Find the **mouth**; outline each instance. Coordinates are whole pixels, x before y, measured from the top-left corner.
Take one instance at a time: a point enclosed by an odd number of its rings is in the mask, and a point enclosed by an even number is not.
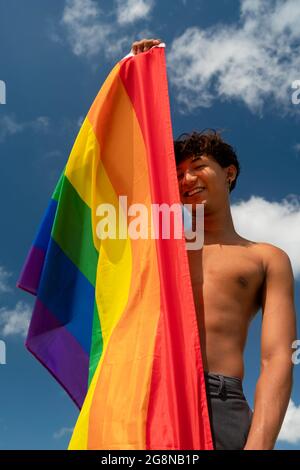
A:
[[[191,189],[193,190],[187,191],[184,193],[183,194],[184,197],[191,197],[197,194],[202,192],[207,188],[203,187],[199,187],[201,186]]]

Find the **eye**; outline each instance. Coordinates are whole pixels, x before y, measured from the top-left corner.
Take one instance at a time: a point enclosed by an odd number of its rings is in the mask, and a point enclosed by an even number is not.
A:
[[[183,174],[181,173],[179,174],[177,174],[177,179],[180,180],[183,178]]]
[[[205,165],[201,164],[203,165],[198,165],[193,168],[197,170],[198,169],[200,169],[206,167],[206,165]]]

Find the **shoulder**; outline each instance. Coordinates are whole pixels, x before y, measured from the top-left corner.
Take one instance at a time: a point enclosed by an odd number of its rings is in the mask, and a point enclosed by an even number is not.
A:
[[[291,262],[290,261],[290,259],[288,255],[284,250],[277,246],[269,243],[263,242],[256,242],[258,243],[253,243],[252,247],[256,252],[262,256],[265,261]]]
[[[273,274],[277,274],[283,277],[293,278],[293,274],[291,262],[289,255],[282,249],[275,245],[269,243],[263,242],[258,242],[253,245],[253,250],[257,253],[260,258],[266,274],[272,275]]]
[[[245,247],[250,248],[253,253],[262,258],[263,261],[272,260],[279,260],[288,262],[290,260],[288,254],[282,249],[277,246],[270,243],[264,242],[257,242],[241,237],[240,236],[240,240]]]

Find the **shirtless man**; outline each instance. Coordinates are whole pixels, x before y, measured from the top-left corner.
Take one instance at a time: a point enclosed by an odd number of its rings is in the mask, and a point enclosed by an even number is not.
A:
[[[239,165],[234,150],[216,134],[208,132],[189,134],[175,142],[175,153],[181,202],[192,204],[194,209],[200,203],[204,203],[204,247],[197,251],[188,250],[189,263],[199,330],[212,432],[215,449],[249,449],[264,450],[273,449],[290,399],[293,379],[292,343],[296,338],[296,319],[294,303],[294,282],[290,259],[284,251],[268,243],[259,243],[242,238],[235,230],[230,209],[229,194],[235,185],[239,170]],[[254,413],[250,408],[241,389],[244,375],[243,354],[250,322],[262,307],[261,362],[261,369],[255,392]],[[151,39],[143,39],[132,44],[133,55],[144,52],[162,41]]]

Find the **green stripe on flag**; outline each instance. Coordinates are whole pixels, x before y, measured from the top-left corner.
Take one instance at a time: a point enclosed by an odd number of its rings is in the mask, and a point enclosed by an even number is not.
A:
[[[103,341],[100,322],[97,307],[95,300],[94,310],[93,325],[92,331],[91,346],[90,355],[89,368],[89,372],[88,387],[90,384],[102,354],[103,348]]]
[[[60,178],[59,179],[52,195],[52,199],[58,201],[62,185],[64,177],[64,170],[61,174]]]
[[[52,232],[52,236],[64,252],[76,266],[86,277],[93,286],[95,286],[96,274],[98,258],[98,253],[94,246],[92,232],[91,210],[81,198],[66,176],[64,176],[61,183],[59,200]]]

